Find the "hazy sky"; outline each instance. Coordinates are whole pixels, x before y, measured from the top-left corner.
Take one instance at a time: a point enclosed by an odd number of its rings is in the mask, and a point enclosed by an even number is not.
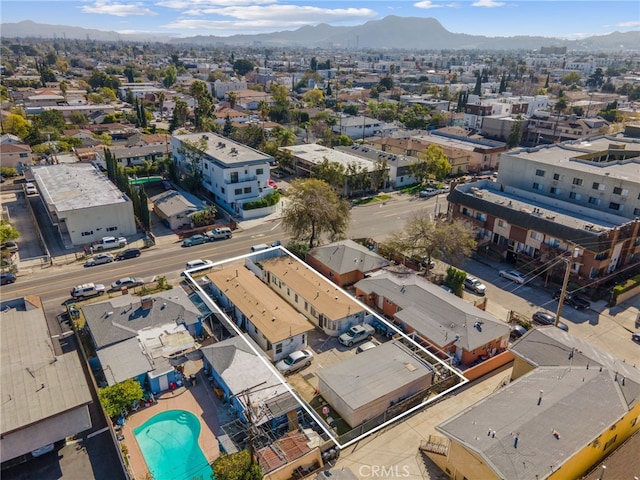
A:
[[[636,0],[611,1],[607,0],[567,1],[543,0],[501,0],[451,1],[427,0],[419,1],[377,0],[311,1],[263,0],[59,0],[2,0],[0,6],[0,18],[2,22],[16,22],[30,20],[40,23],[66,25],[122,32],[148,32],[176,36],[249,34],[296,29],[302,26],[323,23],[334,25],[355,25],[392,15],[436,18],[450,32],[494,36],[533,35],[571,39],[640,29],[640,2]]]

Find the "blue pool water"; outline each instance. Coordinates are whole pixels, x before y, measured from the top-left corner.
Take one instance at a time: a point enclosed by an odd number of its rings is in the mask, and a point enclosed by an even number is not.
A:
[[[212,470],[198,444],[198,439],[201,428],[200,422],[196,416],[189,412],[181,410],[170,410],[156,415],[134,430],[134,434],[145,460],[154,480],[191,480],[196,479],[209,480],[214,478]]]

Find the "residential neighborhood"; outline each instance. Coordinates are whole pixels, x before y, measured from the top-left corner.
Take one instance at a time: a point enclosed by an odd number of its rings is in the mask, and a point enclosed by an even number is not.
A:
[[[178,42],[144,37],[100,40],[99,29],[81,38],[20,33],[20,24],[7,24],[1,39],[1,275],[0,319],[1,465],[3,478],[139,479],[176,480],[239,478],[249,480],[410,478],[421,479],[632,479],[640,477],[640,80],[640,57],[633,29],[612,47],[603,38],[575,43],[537,36],[535,46],[481,47],[481,36],[460,45],[451,33],[451,47],[372,47],[363,29],[344,45],[336,31],[312,47],[269,36],[184,37]],[[412,19],[394,16],[413,33]]]

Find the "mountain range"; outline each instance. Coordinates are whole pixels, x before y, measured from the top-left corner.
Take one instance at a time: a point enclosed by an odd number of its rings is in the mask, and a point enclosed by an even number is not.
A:
[[[638,50],[640,46],[640,31],[618,32],[575,40],[569,40],[539,36],[492,37],[449,32],[434,18],[388,16],[380,20],[370,21],[358,26],[333,26],[324,24],[277,32],[250,35],[174,37],[141,33],[129,34],[70,26],[41,24],[30,21],[0,24],[1,38],[59,38],[108,41],[157,42],[179,44],[246,46],[327,48],[370,49],[435,50],[447,49],[512,50],[534,50],[544,46],[566,46],[568,50],[591,51],[619,51]]]

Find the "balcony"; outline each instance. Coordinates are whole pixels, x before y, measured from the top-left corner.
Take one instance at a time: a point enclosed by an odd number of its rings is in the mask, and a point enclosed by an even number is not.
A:
[[[226,179],[225,177],[224,183],[227,185],[240,185],[244,183],[255,182],[257,181],[257,176],[253,175],[255,176],[245,176],[239,177],[236,179],[231,179],[233,178]]]

